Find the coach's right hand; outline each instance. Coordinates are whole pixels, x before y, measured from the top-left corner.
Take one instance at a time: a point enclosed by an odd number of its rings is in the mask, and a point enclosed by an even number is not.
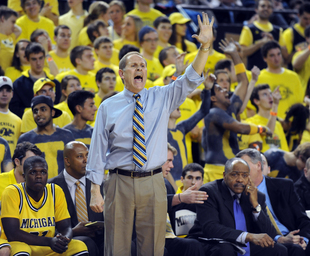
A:
[[[103,212],[104,206],[104,201],[102,196],[100,192],[100,186],[96,184],[92,183],[91,186],[91,194],[90,207],[94,212],[98,213]]]

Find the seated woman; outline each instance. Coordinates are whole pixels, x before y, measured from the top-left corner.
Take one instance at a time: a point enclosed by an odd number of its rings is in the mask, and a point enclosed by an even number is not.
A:
[[[2,218],[1,229],[2,227],[1,239],[2,245],[11,247],[11,255],[35,256],[48,255],[58,255],[58,253],[65,255],[77,255],[84,256],[88,255],[87,246],[81,241],[72,239],[72,235],[71,222],[64,193],[62,189],[57,185],[53,184],[47,184],[48,168],[46,160],[39,156],[34,156],[25,160],[23,168],[25,182],[23,183],[8,186],[4,191],[2,195]],[[55,237],[56,228],[59,233]]]
[[[139,32],[143,26],[143,22],[142,21],[138,16],[132,15],[127,15],[122,26],[122,34],[121,38],[113,41],[115,49],[120,50],[124,45],[129,44],[135,46],[139,48],[140,47],[139,40],[139,35],[138,37]]]
[[[13,82],[19,77],[21,76],[22,72],[27,70],[30,68],[29,63],[26,57],[25,56],[25,50],[27,46],[30,42],[29,40],[21,39],[23,40],[19,40],[15,46],[15,48],[11,67],[8,67],[5,71],[5,76],[9,77],[12,81]]]

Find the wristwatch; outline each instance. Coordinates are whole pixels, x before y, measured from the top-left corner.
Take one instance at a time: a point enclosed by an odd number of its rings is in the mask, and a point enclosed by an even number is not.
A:
[[[260,213],[261,209],[261,205],[259,203],[256,207],[252,207],[253,211],[257,212],[255,213]]]

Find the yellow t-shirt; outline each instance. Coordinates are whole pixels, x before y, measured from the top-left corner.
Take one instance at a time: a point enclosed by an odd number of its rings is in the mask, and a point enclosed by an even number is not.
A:
[[[24,14],[23,10],[21,6],[21,1],[19,0],[8,0],[8,7],[16,11],[17,12],[22,12],[20,13]],[[52,8],[51,12],[59,16],[58,4],[58,0],[42,0],[43,4],[49,3]]]
[[[110,62],[114,65],[118,67],[119,65],[119,50],[118,50],[114,48],[112,50],[112,56],[110,60]],[[93,55],[96,61],[98,60],[98,57],[96,53],[95,54],[95,50],[93,50]]]
[[[293,49],[293,40],[294,38],[293,29],[292,27],[288,27],[283,33],[283,37],[285,41],[287,50],[289,54],[292,53]],[[306,36],[304,34],[305,28],[299,25],[301,24],[297,23],[293,25],[295,29],[302,37]],[[301,49],[304,49],[304,47],[307,47],[306,40],[305,38],[305,41],[301,43],[296,45],[294,50],[297,51]]]
[[[7,68],[11,66],[12,62],[15,45],[16,41],[16,37],[14,33],[8,36],[4,34],[0,33],[0,57],[1,55],[0,61],[0,65],[4,72]]]
[[[31,108],[26,108],[22,118],[21,127],[21,133],[25,133],[32,130],[36,128],[37,126],[34,120],[32,110]],[[63,111],[62,115],[58,117],[53,119],[53,124],[57,127],[61,128],[68,124],[72,121],[69,114],[65,111]]]
[[[79,74],[75,69],[69,71],[63,72],[57,75],[56,78],[60,83],[64,77],[68,75],[73,75],[77,77],[80,81],[82,89],[90,91],[94,93],[98,91],[98,88],[95,79],[95,74],[91,72],[87,72],[89,73],[86,75]]]
[[[87,27],[88,26],[84,27],[80,30],[78,37],[78,45],[91,46],[92,44],[92,43],[89,38],[87,32]]]
[[[118,39],[113,41],[114,47],[115,49],[120,50],[124,45],[129,44],[137,47],[140,48],[139,42],[137,41],[130,41],[126,39]]]
[[[60,109],[62,111],[66,113],[70,116],[71,121],[72,121],[74,117],[68,106],[68,105],[67,101],[64,101],[54,106],[56,109]],[[58,126],[58,127],[62,128],[63,126],[62,127]],[[54,119],[55,120],[58,118]]]
[[[55,62],[58,68],[59,73],[65,72],[74,69],[74,66],[72,64],[70,60],[70,55],[68,54],[69,55],[65,58],[62,58],[57,55],[56,55],[55,51],[50,51],[49,53]]]
[[[226,57],[225,55],[214,50],[209,54],[207,61],[207,62],[204,69],[205,73],[208,69],[210,69],[210,73],[214,73],[215,66],[218,61],[224,59],[226,59]],[[198,53],[198,50],[195,51],[191,53],[186,55],[184,60],[185,64],[188,60],[190,64],[191,63],[193,62],[195,58]]]
[[[10,170],[12,171],[1,173],[0,176],[0,200],[1,202],[2,194],[3,192],[6,187],[12,184],[16,184],[17,182],[14,173],[14,169]]]
[[[147,78],[153,82],[161,76],[163,71],[163,68],[158,59],[153,57],[153,60],[145,59],[147,63]]]
[[[77,16],[73,14],[72,10],[71,10],[65,14],[60,16],[59,19],[59,25],[67,25],[71,30],[71,43],[69,51],[73,49],[75,46],[79,45],[78,42],[78,38],[80,30],[84,27],[83,26],[84,20],[88,13],[85,9],[84,12],[84,14],[78,17]]]
[[[54,36],[54,31],[55,27],[53,22],[49,19],[41,16],[39,16],[39,22],[33,22],[33,21],[29,19],[27,15],[24,15],[17,19],[16,23],[22,30],[22,32],[18,38],[18,40],[23,39],[24,39],[30,40],[30,37],[33,31],[37,29],[45,29],[48,34],[53,44],[55,45]]]
[[[6,113],[0,112],[0,136],[8,142],[10,148],[11,156],[13,156],[19,136],[21,135],[21,124],[22,122],[20,118],[16,115],[10,111],[7,112],[9,113]]]
[[[281,123],[277,120],[276,123],[272,139],[271,137],[263,136],[262,137],[263,142],[261,152],[266,152],[268,149],[273,148],[279,148],[285,151],[289,151],[289,150],[287,142]],[[268,119],[257,114],[252,117],[245,120],[247,121],[245,122],[257,125],[267,126],[268,120]]]
[[[178,118],[176,123],[186,120],[192,116],[197,110],[195,102],[192,99],[186,98],[184,102],[181,104],[179,108],[181,113],[181,117],[179,119]],[[188,163],[192,163],[193,162],[192,151],[192,143],[191,134],[190,132],[185,135],[185,142],[187,150],[187,161]]]
[[[94,64],[94,68],[93,72],[96,73],[102,68],[107,68],[105,67],[111,68],[115,73],[117,77],[118,75],[118,70],[119,70],[118,66],[115,65],[111,63],[108,65],[102,63],[98,60],[96,60]]]
[[[149,25],[147,26],[153,27],[153,23],[158,17],[163,16],[164,16],[164,14],[157,10],[152,8],[151,7],[149,12],[142,12],[135,8],[136,9],[134,9],[126,14],[126,16],[129,15],[135,15],[139,17],[140,17],[143,22],[143,26]]]
[[[28,233],[33,232],[37,232],[38,236],[54,237],[55,233],[55,226],[56,222],[71,218],[68,211],[66,199],[63,191],[57,184],[46,184],[42,198],[37,202],[27,194],[25,182],[20,184],[10,185],[2,192],[1,211],[1,218],[14,218],[19,220],[20,230]],[[1,238],[7,239],[5,233],[1,231]],[[1,230],[3,231],[2,221],[1,223]]]
[[[185,41],[184,41],[187,47],[187,50],[185,50],[189,53],[192,53],[196,51],[197,51],[197,47],[194,43],[189,41],[185,39]],[[180,49],[182,49],[182,44],[180,43],[176,43],[175,46]]]
[[[283,68],[283,73],[276,74],[269,72],[265,69],[262,70],[256,84],[269,84],[271,91],[275,90],[277,86],[280,86],[280,91],[282,99],[280,101],[278,108],[278,117],[285,120],[286,112],[293,104],[299,103],[303,102],[305,92],[303,91],[301,83],[299,78],[297,74],[290,70]],[[247,107],[254,109],[254,107],[250,105],[250,100]]]
[[[308,58],[305,62],[301,70],[295,73],[299,74],[298,75],[301,82],[302,87],[302,91],[304,92],[304,95],[306,92],[308,81],[310,77],[310,71],[309,73],[310,67],[310,59],[308,56]],[[298,56],[304,52],[305,51],[299,51],[294,54],[292,59],[292,63],[294,63],[294,62]]]
[[[253,38],[252,33],[249,27],[245,26],[242,29],[239,40],[239,43],[240,45],[249,46],[253,44]],[[266,24],[262,24],[257,21],[253,21],[255,22],[253,23],[256,27],[265,32],[271,32],[273,29],[273,25],[269,22]],[[278,41],[281,46],[285,46],[285,42],[282,31],[283,31],[281,27],[280,29],[279,35],[279,39]]]
[[[22,71],[15,69],[17,68],[10,66],[12,67],[8,67],[5,72],[5,76],[9,77],[12,81],[13,82],[22,75],[22,72],[23,72],[30,69],[30,66],[22,66]]]

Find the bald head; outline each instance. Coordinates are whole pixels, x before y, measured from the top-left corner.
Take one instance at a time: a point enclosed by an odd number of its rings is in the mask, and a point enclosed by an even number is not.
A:
[[[84,143],[76,141],[72,141],[67,144],[66,145],[64,149],[64,158],[65,168],[68,174],[77,179],[79,179],[86,175],[86,166],[88,154],[88,149],[86,145]]]

